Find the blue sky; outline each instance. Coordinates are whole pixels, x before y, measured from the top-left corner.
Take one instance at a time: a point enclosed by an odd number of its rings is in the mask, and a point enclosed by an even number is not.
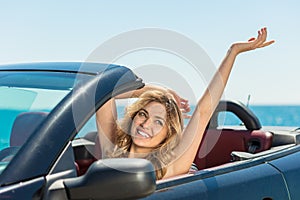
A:
[[[116,35],[133,30],[151,27],[175,31],[189,38],[202,47],[216,66],[220,63],[230,44],[236,41],[245,40],[254,35],[260,27],[268,26],[270,39],[275,39],[276,43],[269,47],[240,55],[237,60],[225,92],[225,99],[236,99],[245,102],[250,93],[252,104],[300,104],[300,95],[299,91],[300,83],[299,73],[300,69],[299,49],[300,23],[300,3],[296,0],[277,1],[273,0],[229,1],[160,1],[156,0],[148,1],[139,0],[134,1],[116,0],[104,1],[78,0],[56,1],[7,1],[1,0],[0,5],[0,64],[22,62],[53,61],[83,61],[100,45]]]

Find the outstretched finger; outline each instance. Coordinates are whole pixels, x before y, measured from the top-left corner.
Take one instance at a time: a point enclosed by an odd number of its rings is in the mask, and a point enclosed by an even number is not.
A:
[[[258,33],[257,38],[252,37],[247,41],[251,43],[251,49],[254,49],[258,47],[262,44],[263,44],[264,40],[264,34],[263,29],[259,29],[261,30],[258,30]]]
[[[263,38],[262,43],[257,43],[259,44],[257,48],[260,48],[268,46],[275,42],[274,40],[269,40],[271,41],[266,42],[267,34],[267,28],[264,28],[260,31],[262,31],[262,40]]]
[[[275,41],[276,40],[272,40],[267,42],[266,42],[262,44],[259,48],[265,47],[270,45],[274,43]]]
[[[267,32],[266,28],[263,28],[258,31],[257,43],[255,44],[256,48],[260,47],[266,40],[267,36]]]
[[[265,41],[267,37],[267,28],[265,27],[261,29],[262,35],[262,40]]]

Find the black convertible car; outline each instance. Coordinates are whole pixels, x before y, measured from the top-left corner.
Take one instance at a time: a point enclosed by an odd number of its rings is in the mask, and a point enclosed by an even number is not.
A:
[[[149,161],[142,159],[98,159],[99,145],[95,120],[95,112],[107,101],[112,97],[121,93],[143,87],[143,81],[126,67],[108,64],[64,62],[66,63],[40,63],[4,65],[0,68],[0,199],[157,199],[258,199],[262,200],[281,199],[300,199],[300,155],[299,138],[300,132],[297,128],[279,127],[262,127],[256,116],[243,104],[233,101],[221,101],[210,121],[194,162],[198,169],[187,174],[164,180],[156,181],[152,165]],[[229,113],[241,121],[236,126],[223,124],[222,116]]]

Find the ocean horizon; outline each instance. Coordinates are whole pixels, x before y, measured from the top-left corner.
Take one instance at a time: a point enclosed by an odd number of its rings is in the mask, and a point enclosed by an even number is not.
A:
[[[262,126],[279,126],[296,127],[300,127],[300,105],[250,105],[249,108],[258,118]],[[240,125],[241,121],[233,115],[226,115],[224,122],[224,125]],[[9,130],[1,134],[0,141],[0,149],[6,146],[8,146],[9,142],[9,135],[10,131]],[[119,117],[123,115],[125,106],[117,106]],[[88,123],[86,129],[96,129],[95,123]],[[191,106],[191,114],[194,109],[194,106]],[[185,123],[189,122],[185,119]],[[3,117],[5,116],[0,116],[0,118]],[[95,121],[94,119],[90,121]]]
[[[260,122],[262,126],[279,126],[296,127],[300,127],[300,105],[251,105],[247,107],[256,115]],[[238,125],[242,122],[241,121],[237,119],[238,118],[232,115],[226,115],[225,121],[224,124],[227,125]],[[191,110],[193,111],[195,106],[191,106]]]
[[[262,126],[285,126],[300,127],[300,105],[249,105],[249,109],[256,115],[260,122]],[[225,121],[224,123],[228,125],[239,125],[241,122],[235,116],[231,115],[226,115]],[[122,115],[123,115],[125,106],[122,105],[117,107],[119,119]],[[189,114],[191,114],[194,110],[195,106],[191,104],[191,110]],[[186,124],[188,120],[185,120]]]
[[[300,105],[250,105],[249,107],[252,111],[258,118],[263,126],[291,126],[300,127]]]

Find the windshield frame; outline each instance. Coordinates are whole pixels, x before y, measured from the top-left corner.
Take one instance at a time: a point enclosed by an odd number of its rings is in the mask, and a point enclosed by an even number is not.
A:
[[[51,111],[43,122],[34,132],[14,157],[13,159],[0,175],[0,186],[15,183],[24,180],[28,180],[35,177],[45,176],[50,173],[58,158],[60,158],[65,149],[88,120],[103,104],[116,95],[143,87],[144,85],[143,81],[138,77],[129,69],[123,66],[108,64],[92,64],[92,66],[96,65],[95,70],[100,71],[93,73],[96,75],[81,73],[77,73],[91,76],[89,80],[78,83],[64,99]]]
[[[0,70],[0,95],[6,97],[0,99],[0,121],[2,121],[0,129],[1,134],[0,137],[0,174],[2,173],[18,152],[21,146],[11,146],[12,142],[11,135],[14,129],[15,123],[16,117],[24,113],[31,112],[41,112],[50,113],[72,90],[76,84],[81,84],[88,81],[94,77],[95,75],[70,72],[66,71],[46,70],[48,71],[39,70],[33,71],[35,70]]]

